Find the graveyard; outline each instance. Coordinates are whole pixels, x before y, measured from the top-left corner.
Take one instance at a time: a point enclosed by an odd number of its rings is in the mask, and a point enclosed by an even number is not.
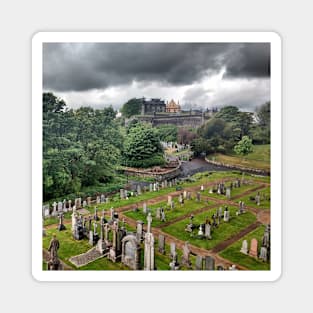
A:
[[[45,203],[43,207],[43,270],[191,270],[270,270],[270,177],[261,176],[233,171],[225,172],[202,172],[186,178],[151,182],[143,186],[139,184],[130,189],[125,188],[112,195],[98,194],[92,197],[70,199],[52,203]]]

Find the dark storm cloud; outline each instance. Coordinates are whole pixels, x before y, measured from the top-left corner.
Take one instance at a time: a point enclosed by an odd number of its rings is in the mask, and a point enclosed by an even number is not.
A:
[[[231,78],[244,77],[250,78],[268,76],[269,44],[213,43],[206,44],[200,43],[65,43],[45,43],[43,53],[43,84],[45,89],[51,89],[57,91],[84,91],[92,89],[104,89],[112,86],[129,85],[134,81],[144,83],[157,82],[164,85],[176,86],[193,84],[209,73],[215,73],[226,67],[226,75]]]

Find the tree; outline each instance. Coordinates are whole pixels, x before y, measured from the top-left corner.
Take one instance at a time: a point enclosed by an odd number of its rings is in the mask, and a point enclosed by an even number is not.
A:
[[[256,111],[256,119],[259,125],[265,127],[270,127],[270,123],[271,119],[270,118],[271,113],[270,102],[266,102],[266,103],[260,106]]]
[[[142,103],[141,99],[138,99],[134,98],[129,100],[123,105],[123,106],[120,111],[124,117],[128,118],[134,115],[139,115],[141,111],[141,107]]]
[[[62,112],[65,107],[66,107],[66,103],[61,99],[55,96],[53,93],[49,92],[50,93],[43,93],[43,111],[44,113],[51,112],[57,113]]]
[[[234,150],[236,154],[245,156],[246,155],[252,152],[253,152],[253,147],[252,140],[247,136],[243,136],[242,140],[237,143],[237,145],[235,145]]]
[[[150,126],[140,123],[138,123],[130,129],[125,141],[123,156],[123,163],[127,166],[145,168],[157,165],[161,165],[165,163],[162,147],[156,130]]]

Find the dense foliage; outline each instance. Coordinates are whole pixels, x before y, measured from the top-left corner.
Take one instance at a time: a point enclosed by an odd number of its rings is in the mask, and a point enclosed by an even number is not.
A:
[[[236,154],[245,156],[246,155],[252,152],[253,152],[253,147],[252,140],[247,136],[243,136],[243,138],[235,145],[234,150]]]
[[[63,100],[59,99],[50,93],[43,93],[43,194],[44,200],[61,196],[67,194],[80,192],[81,188],[98,184],[111,182],[115,174],[116,166],[120,163],[121,153],[123,146],[123,138],[115,119],[116,112],[111,107],[100,110],[95,110],[89,107],[82,108],[75,110],[68,110]]]
[[[156,129],[160,140],[166,142],[177,142],[177,137],[178,131],[177,126],[173,125],[160,125],[162,126],[157,126]]]
[[[163,153],[163,149],[160,143],[157,130],[145,124],[141,123],[136,123],[131,126],[128,131],[125,141],[123,157],[123,162],[125,166],[131,167],[135,167],[144,168],[157,165],[163,165],[165,162]]]
[[[123,106],[120,111],[121,111],[122,115],[127,118],[131,117],[131,116],[140,114],[141,110],[141,100],[139,99],[134,98],[129,100],[123,105]]]
[[[218,152],[223,153],[232,153],[233,150],[236,144],[246,136],[250,137],[253,144],[261,144],[270,143],[270,103],[266,103],[256,110],[255,116],[250,112],[241,112],[236,106],[227,106],[223,108],[211,118],[208,122],[198,129],[197,138],[194,139],[191,145],[195,155],[200,155],[214,153]]]

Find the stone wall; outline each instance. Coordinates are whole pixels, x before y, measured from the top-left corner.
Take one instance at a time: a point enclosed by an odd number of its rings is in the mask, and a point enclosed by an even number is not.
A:
[[[181,172],[181,161],[178,166],[175,168],[167,170],[163,172],[156,172],[143,169],[128,168],[128,169],[124,171],[125,174],[130,176],[134,176],[146,178],[153,178],[159,181],[167,180],[172,179],[179,176]]]
[[[238,165],[224,163],[210,160],[206,158],[205,157],[206,162],[207,162],[214,165],[224,167],[231,169],[243,171],[250,173],[256,174],[264,176],[270,176],[270,171],[254,168],[250,168]]]

